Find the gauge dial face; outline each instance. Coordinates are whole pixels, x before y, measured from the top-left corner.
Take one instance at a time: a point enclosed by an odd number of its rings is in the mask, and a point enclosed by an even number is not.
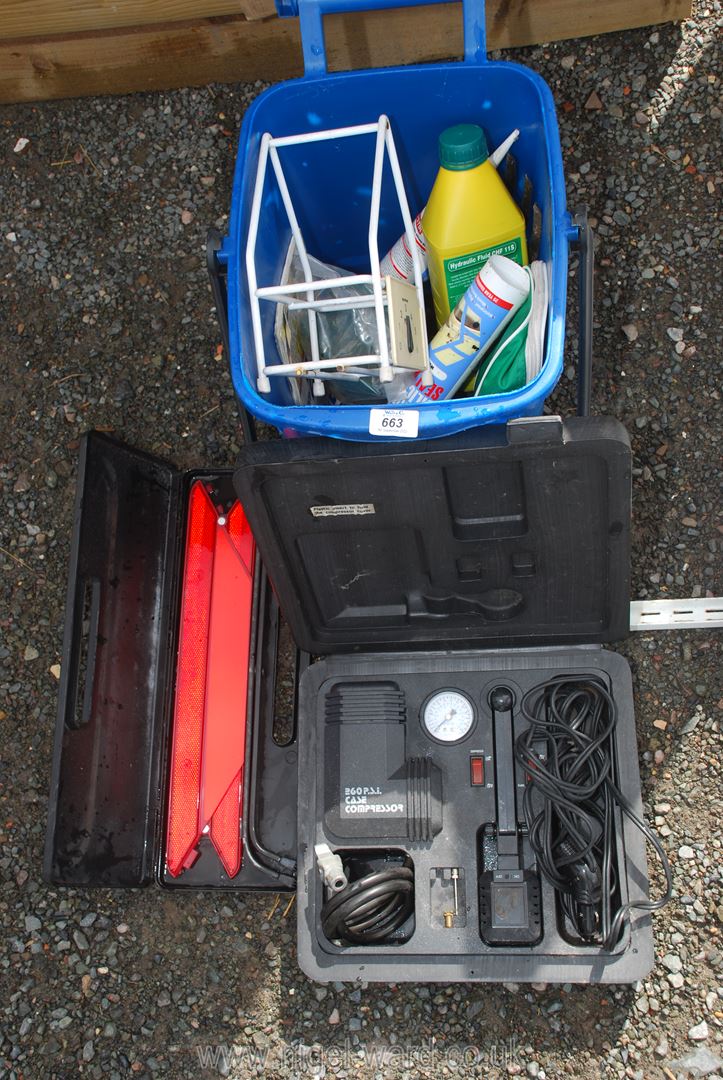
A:
[[[450,689],[443,689],[432,694],[423,705],[421,718],[423,727],[428,735],[437,741],[449,744],[459,742],[469,735],[475,724],[475,710],[472,701],[461,691]]]

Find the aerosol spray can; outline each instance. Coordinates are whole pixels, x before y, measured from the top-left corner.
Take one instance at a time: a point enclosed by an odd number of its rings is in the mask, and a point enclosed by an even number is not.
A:
[[[507,257],[495,254],[490,257],[430,344],[430,363],[434,381],[431,386],[423,386],[420,373],[416,373],[405,387],[394,386],[402,391],[395,398],[396,403],[414,403],[437,402],[453,396],[464,383],[485,353],[529,294],[529,277],[525,269]]]
[[[390,276],[406,282],[414,282],[414,266],[412,254],[408,245],[406,234],[404,232],[380,262],[381,277]],[[426,271],[426,247],[422,225],[423,210],[416,217],[413,222],[414,240],[418,249],[422,272]]]

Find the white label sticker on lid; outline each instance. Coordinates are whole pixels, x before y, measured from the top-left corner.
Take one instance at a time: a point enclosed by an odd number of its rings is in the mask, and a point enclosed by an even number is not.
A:
[[[419,411],[407,409],[382,409],[378,408],[370,410],[369,433],[373,435],[398,437],[403,438],[413,438],[417,437],[419,425]]]
[[[375,513],[375,508],[373,503],[360,503],[358,504],[337,504],[310,506],[309,509],[312,515],[317,518],[335,516],[363,515]]]

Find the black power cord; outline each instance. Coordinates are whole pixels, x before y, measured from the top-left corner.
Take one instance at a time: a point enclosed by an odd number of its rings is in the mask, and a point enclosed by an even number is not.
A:
[[[414,876],[411,868],[400,865],[369,873],[350,883],[330,897],[322,906],[321,919],[323,932],[329,940],[340,940],[346,944],[365,945],[385,941],[404,924],[414,908]]]
[[[590,675],[559,675],[530,690],[521,701],[521,713],[530,725],[516,738],[515,757],[527,775],[523,804],[531,844],[542,873],[558,892],[565,914],[581,939],[613,950],[632,911],[657,911],[669,901],[672,889],[670,865],[659,839],[640,817],[616,785],[614,762],[614,736],[618,708],[602,680]],[[666,891],[662,898],[621,903],[615,865],[615,835],[618,810],[638,828],[657,853],[665,873]],[[547,758],[541,761],[539,749],[545,747]]]

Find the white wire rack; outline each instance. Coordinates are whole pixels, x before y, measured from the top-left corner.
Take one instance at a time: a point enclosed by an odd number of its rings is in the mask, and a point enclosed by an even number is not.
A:
[[[378,245],[378,233],[384,156],[388,156],[408,244],[413,259],[416,294],[424,326],[424,304],[422,288],[422,268],[389,119],[383,115],[374,123],[275,138],[265,132],[261,140],[246,250],[246,262],[257,369],[257,387],[262,394],[271,390],[269,375],[314,377],[314,394],[323,393],[322,372],[355,368],[376,369],[381,382],[389,382],[393,377],[386,317],[387,296],[385,282],[381,275]],[[369,219],[368,240],[370,273],[314,280],[307,251],[294,208],[278,151],[288,146],[376,134]],[[269,159],[274,172],[304,274],[304,282],[259,286],[256,271],[256,251],[263,192]],[[359,309],[374,307],[378,336],[378,352],[366,355],[320,358],[317,315],[322,312]],[[308,312],[311,359],[297,363],[266,363],[260,301],[287,304],[290,310],[304,310]],[[326,289],[357,289],[365,285],[371,287],[371,294],[319,298],[317,294]],[[431,381],[431,371],[424,370],[423,381]]]

